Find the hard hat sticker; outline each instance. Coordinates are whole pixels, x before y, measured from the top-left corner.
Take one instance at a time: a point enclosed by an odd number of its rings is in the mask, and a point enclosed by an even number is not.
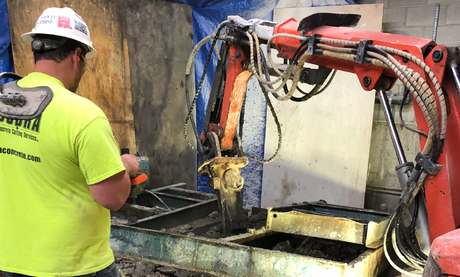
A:
[[[43,17],[42,15],[36,23],[36,27],[37,25],[46,24],[52,24],[52,23],[56,17],[57,16],[51,15],[44,15]]]
[[[31,44],[35,35],[51,35],[74,40],[87,46],[87,50],[85,53],[85,59],[90,59],[97,56],[97,52],[92,45],[90,38],[90,31],[87,25],[83,19],[70,8],[57,8],[53,7],[45,10],[39,18],[31,32],[24,33],[21,37],[26,43]]]
[[[71,29],[70,22],[70,18],[65,16],[58,16],[58,27],[63,28]]]
[[[86,35],[88,35],[87,26],[82,22],[77,20],[73,20],[75,21],[75,30],[79,31],[85,34]]]

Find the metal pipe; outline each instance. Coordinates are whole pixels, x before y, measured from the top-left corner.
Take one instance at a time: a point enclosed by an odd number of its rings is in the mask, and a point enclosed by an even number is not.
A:
[[[456,62],[452,61],[450,65],[454,81],[457,91],[460,97],[460,75],[458,71],[458,66]]]
[[[393,144],[399,163],[400,164],[405,164],[407,161],[401,143],[394,121],[388,101],[388,99],[384,90],[379,89],[378,91],[378,95],[383,108],[384,114],[390,130],[390,133]]]
[[[440,5],[438,2],[436,5],[435,16],[433,29],[432,38],[433,41],[436,41],[437,33],[438,24],[439,18]]]

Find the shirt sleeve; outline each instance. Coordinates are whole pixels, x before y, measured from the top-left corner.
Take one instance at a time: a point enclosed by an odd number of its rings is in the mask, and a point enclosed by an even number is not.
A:
[[[78,136],[76,142],[76,148],[79,166],[86,179],[87,185],[92,185],[102,181],[120,172],[126,170],[121,160],[120,151],[114,137],[108,119],[102,116],[98,116],[83,129]]]

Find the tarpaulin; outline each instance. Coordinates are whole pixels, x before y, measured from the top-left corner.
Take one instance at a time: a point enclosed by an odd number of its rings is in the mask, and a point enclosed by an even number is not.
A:
[[[247,0],[243,1],[173,1],[190,5],[192,9],[193,23],[193,37],[195,45],[205,37],[214,33],[218,25],[230,15],[238,15],[246,19],[257,18],[271,20],[274,7],[275,7],[279,0]],[[264,152],[265,120],[266,108],[266,104],[263,96],[260,91],[257,95],[249,95],[250,86],[249,84],[248,89],[247,109],[252,115],[248,113],[245,116],[253,119],[249,123],[252,127],[245,128],[249,137],[245,141],[255,139],[257,143],[243,143],[244,152],[263,158]],[[251,160],[250,163],[242,170],[242,175],[245,180],[245,206],[260,206],[261,185],[263,165]],[[201,92],[197,100],[196,117],[198,132],[202,132],[204,119],[212,81],[217,62],[217,57],[214,53],[211,61],[209,65],[201,88]],[[209,50],[212,44],[211,41],[204,45],[195,57],[195,82],[197,86],[200,82]],[[208,178],[198,178],[198,190],[208,192],[214,192],[207,185]],[[254,103],[252,109],[250,103]],[[254,182],[250,181],[254,178]]]
[[[0,72],[12,72],[14,71],[12,55],[11,44],[11,40],[9,26],[8,15],[7,11],[6,0],[0,0]],[[7,80],[2,80],[0,83],[3,83]]]

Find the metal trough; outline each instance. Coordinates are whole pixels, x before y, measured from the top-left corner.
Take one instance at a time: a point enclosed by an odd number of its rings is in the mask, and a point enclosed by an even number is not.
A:
[[[204,217],[213,212],[218,210],[218,205],[216,195],[185,189],[187,185],[182,183],[151,190],[146,190],[145,193],[139,195],[134,199],[129,199],[127,203],[118,212],[112,212],[112,223],[116,224],[132,226],[155,230],[160,230],[164,228],[168,228],[187,223]]]
[[[365,277],[376,276],[387,267],[382,248],[368,249],[362,253],[355,259],[348,263],[337,262],[278,251],[269,250],[257,247],[245,245],[255,240],[268,239],[274,232],[262,229],[254,232],[219,240],[183,236],[152,230],[123,226],[113,225],[111,235],[111,246],[114,251],[149,260],[156,263],[189,270],[196,270],[211,273],[219,276],[274,277],[290,276],[294,277],[307,276],[361,276]]]
[[[274,208],[268,208],[267,225],[267,229],[274,231],[328,239],[337,241],[341,241],[364,245],[369,248],[377,248],[382,246],[384,232],[388,222],[390,215],[387,213],[370,210],[325,204],[320,202],[313,202],[311,203],[297,204]]]

